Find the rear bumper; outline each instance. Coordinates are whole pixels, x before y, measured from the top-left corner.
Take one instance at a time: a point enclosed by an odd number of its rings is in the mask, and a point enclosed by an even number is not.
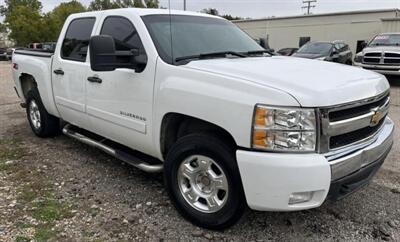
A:
[[[388,117],[383,127],[376,135],[374,141],[369,145],[343,157],[330,161],[322,154],[299,154],[267,153],[238,150],[236,154],[247,203],[251,209],[263,211],[291,211],[308,209],[319,207],[328,197],[331,199],[339,199],[355,191],[359,188],[367,184],[373,177],[383,162],[389,152],[393,142],[393,138],[394,124]],[[312,196],[310,200],[302,203],[290,204],[289,202],[291,194],[311,192]]]

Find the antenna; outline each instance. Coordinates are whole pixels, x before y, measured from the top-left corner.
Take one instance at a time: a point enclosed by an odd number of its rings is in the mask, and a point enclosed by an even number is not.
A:
[[[311,9],[316,7],[316,5],[312,5],[312,3],[316,3],[318,1],[316,0],[303,0],[303,4],[305,4],[305,6],[302,6],[302,9],[307,9],[307,13],[305,14],[310,15],[311,13],[310,11]]]

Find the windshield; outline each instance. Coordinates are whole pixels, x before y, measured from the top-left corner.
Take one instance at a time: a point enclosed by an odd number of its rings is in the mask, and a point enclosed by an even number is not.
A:
[[[400,34],[388,34],[384,35],[379,35],[374,38],[370,43],[369,46],[396,46],[400,45]]]
[[[309,43],[300,48],[297,53],[315,54],[328,55],[329,55],[330,52],[333,46],[331,43],[313,42],[315,43]]]
[[[179,15],[149,15],[142,18],[151,36],[161,58],[166,62],[172,64],[176,64],[176,59],[183,57],[191,56],[216,52],[243,52],[264,50],[261,46],[256,43],[253,39],[233,24],[228,21],[219,18]]]

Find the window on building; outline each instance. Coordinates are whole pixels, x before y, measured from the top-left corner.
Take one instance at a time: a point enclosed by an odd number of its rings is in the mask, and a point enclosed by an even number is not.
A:
[[[307,43],[311,41],[311,37],[300,37],[299,42],[299,47],[301,47]]]
[[[68,28],[65,36],[63,42],[61,50],[61,57],[64,59],[72,60],[76,61],[85,62],[87,54],[89,42],[93,27],[95,22],[95,18],[82,18],[80,19],[76,19],[71,22]]]

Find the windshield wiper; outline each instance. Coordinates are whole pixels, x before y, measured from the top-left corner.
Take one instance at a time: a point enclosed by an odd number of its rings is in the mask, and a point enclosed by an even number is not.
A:
[[[247,56],[244,54],[232,51],[226,51],[222,52],[218,52],[206,53],[197,55],[185,56],[176,58],[175,61],[178,62],[185,60],[198,59],[204,59],[216,57],[221,57],[225,58],[227,55],[231,55],[243,58]]]
[[[274,53],[270,51],[265,49],[266,50],[259,50],[244,52],[248,55],[253,55],[262,54],[266,53],[272,56],[272,55],[276,55]]]

